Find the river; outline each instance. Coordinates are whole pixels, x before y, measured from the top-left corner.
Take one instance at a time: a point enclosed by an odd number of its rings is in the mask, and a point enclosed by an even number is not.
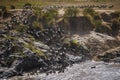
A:
[[[120,80],[120,64],[116,63],[107,63],[101,62],[89,61],[85,61],[87,62],[83,62],[76,64],[72,65],[74,66],[68,67],[67,68],[64,72],[65,73],[54,73],[47,75],[44,73],[36,75],[29,75],[29,78],[27,74],[21,77],[15,77],[9,80],[19,80],[17,79],[24,80]]]

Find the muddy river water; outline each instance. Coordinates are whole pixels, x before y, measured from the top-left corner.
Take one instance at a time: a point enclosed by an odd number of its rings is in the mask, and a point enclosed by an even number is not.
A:
[[[15,77],[9,80],[19,80],[17,79],[26,80],[120,80],[120,64],[116,63],[109,63],[99,62],[91,61],[87,61],[85,62],[80,63],[76,64],[72,65],[74,66],[68,67],[67,68],[64,72],[65,73],[54,73],[47,75],[44,73],[36,75],[30,75],[29,77],[26,75],[25,75],[21,77]]]

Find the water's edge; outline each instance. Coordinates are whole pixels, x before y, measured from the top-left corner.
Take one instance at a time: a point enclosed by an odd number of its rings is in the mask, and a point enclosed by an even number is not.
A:
[[[120,80],[120,64],[114,63],[107,63],[101,62],[89,61],[85,61],[87,62],[78,63],[80,64],[75,64],[71,67],[67,67],[67,69],[63,72],[65,73],[54,73],[47,75],[43,73],[44,74],[33,75],[29,75],[29,77],[26,73],[24,76],[20,77],[15,77],[8,80],[17,80],[19,79],[24,80],[28,79],[26,80]]]

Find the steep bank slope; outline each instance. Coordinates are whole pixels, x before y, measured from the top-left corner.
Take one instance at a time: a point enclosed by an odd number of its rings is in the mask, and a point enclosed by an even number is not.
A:
[[[70,66],[75,63],[82,62],[84,61],[93,59],[93,57],[98,55],[109,49],[117,47],[120,45],[120,41],[118,40],[113,36],[108,36],[106,32],[108,32],[102,27],[100,27],[100,29],[101,33],[95,32],[93,27],[94,27],[90,20],[84,16],[80,17],[71,17],[67,19],[67,22],[62,21],[64,22],[61,24],[56,25],[58,26],[49,26],[44,28],[44,25],[43,28],[45,29],[41,29],[40,26],[33,25],[33,22],[31,17],[33,16],[32,10],[23,10],[22,12],[17,15],[16,14],[11,17],[9,21],[1,24],[0,31],[0,66],[1,70],[0,71],[0,77],[1,79],[8,78],[14,76],[20,75],[24,75],[23,73],[29,72],[29,71],[33,74],[39,72],[39,73],[43,72],[47,74],[54,73],[57,71],[60,72],[64,72],[65,68],[68,66]],[[115,26],[119,28],[119,24],[115,22]],[[118,53],[116,57],[120,57]],[[69,32],[71,35],[65,33]],[[112,28],[116,30],[114,32],[117,30],[114,28]],[[68,26],[69,29],[67,29]],[[64,30],[65,27],[66,29]]]
[[[60,23],[59,21],[59,25],[63,26],[67,32],[71,34],[71,35],[73,34],[77,34],[81,35],[88,34],[90,31],[94,31],[105,34],[116,37],[118,34],[119,36],[120,26],[120,22],[119,18],[120,16],[120,12],[118,11],[119,12],[112,10],[107,12],[106,10],[106,12],[103,10],[104,11],[100,10],[101,11],[97,10],[99,11],[95,10],[97,11],[92,13],[95,15],[92,15],[88,13],[87,14],[89,15],[87,15],[83,13],[85,16],[81,15],[82,16],[72,17],[65,17]]]
[[[94,29],[94,28],[90,21],[87,17],[83,16],[79,16],[81,17],[71,17],[67,18],[61,22],[59,24],[64,27],[67,32],[68,30],[68,33],[73,34],[84,34],[88,33]]]

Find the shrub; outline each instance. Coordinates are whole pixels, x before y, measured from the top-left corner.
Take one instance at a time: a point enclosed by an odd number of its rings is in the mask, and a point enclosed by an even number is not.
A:
[[[100,20],[94,20],[93,18],[92,23],[95,27],[100,27],[102,25],[102,21]]]
[[[79,14],[79,10],[75,8],[68,8],[65,12],[64,16],[67,17],[75,17]]]
[[[1,11],[7,11],[7,10],[6,6],[2,5],[3,6],[0,6]]]
[[[24,4],[23,8],[26,9],[31,9],[32,7],[33,6],[29,3],[25,3],[27,4]]]
[[[85,15],[91,15],[93,17],[98,14],[94,11],[95,10],[91,8],[87,8],[83,10],[83,15],[87,16]]]
[[[7,17],[7,10],[6,6],[0,6],[1,11],[1,15],[3,19]]]
[[[100,18],[98,13],[93,10],[95,9],[90,8],[86,8],[85,10],[84,8],[83,15],[85,16],[89,19],[93,26],[95,27],[96,31],[101,31],[102,21]]]
[[[6,38],[4,39],[9,40],[13,40],[11,41],[16,40],[16,38],[12,36],[9,35],[4,37]]]
[[[43,28],[40,22],[34,21],[33,24],[34,29],[39,30],[41,30]]]
[[[120,18],[120,11],[115,11],[117,12],[114,12],[110,14],[112,17],[113,18]]]
[[[18,26],[16,30],[22,33],[25,32],[26,32],[27,28],[27,26],[23,25],[19,25],[21,26]]]
[[[15,7],[16,6],[12,5],[11,4],[10,9],[15,9]]]
[[[77,40],[71,40],[70,43],[70,47],[76,49],[79,45]]]
[[[107,34],[111,35],[111,30],[110,25],[108,28],[108,25],[102,25],[98,27],[96,27],[96,32]]]
[[[2,11],[0,11],[0,18],[2,15]]]
[[[72,40],[71,43],[73,45],[78,45],[78,41],[76,40]]]
[[[112,32],[113,36],[117,35],[119,33],[120,27],[120,22],[119,21],[115,19],[116,20],[113,20],[111,28],[112,28]]]
[[[30,44],[25,44],[24,47],[29,49],[33,52],[39,55],[44,55],[44,54],[41,50],[36,48],[34,45]]]
[[[43,22],[44,23],[48,26],[49,25],[55,24],[55,20],[57,19],[58,15],[58,11],[54,9],[51,9],[49,10],[45,13],[42,15],[42,19],[41,19]]]

